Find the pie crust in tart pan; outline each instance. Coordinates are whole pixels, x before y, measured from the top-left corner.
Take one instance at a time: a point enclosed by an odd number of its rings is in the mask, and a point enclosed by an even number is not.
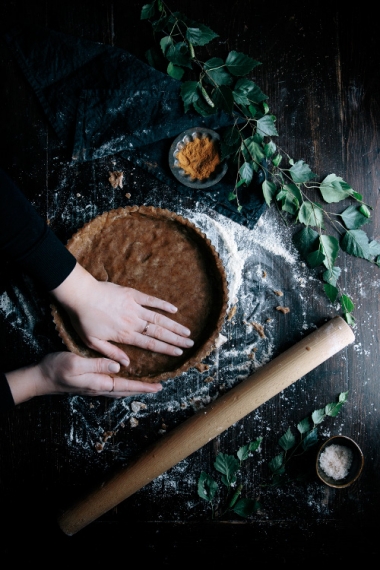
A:
[[[131,345],[118,344],[128,355],[131,363],[114,376],[154,383],[178,376],[189,369],[198,365],[211,353],[224,322],[228,299],[228,289],[226,275],[221,259],[208,238],[189,220],[166,209],[143,206],[132,206],[108,211],[90,221],[75,233],[68,242],[67,246],[79,263],[97,279],[129,287],[170,302],[178,308],[177,314],[170,314],[154,309],[189,328],[195,346],[183,350],[182,356],[171,356],[154,352]],[[100,357],[99,353],[86,346],[74,329],[66,312],[58,304],[52,304],[52,314],[57,331],[69,351],[84,357]]]

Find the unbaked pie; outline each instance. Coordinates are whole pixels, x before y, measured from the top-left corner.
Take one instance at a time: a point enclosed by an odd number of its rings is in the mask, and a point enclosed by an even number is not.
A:
[[[107,280],[124,286],[133,288],[170,302],[178,308],[178,313],[167,315],[190,329],[195,346],[183,350],[183,355],[176,357],[157,353],[130,345],[119,345],[128,355],[130,362],[129,368],[123,368],[116,376],[150,382],[159,382],[179,375],[190,368],[198,365],[213,349],[225,318],[228,294],[226,275],[220,258],[210,241],[193,223],[183,217],[164,209],[141,206],[134,206],[108,211],[83,226],[68,242],[67,246],[80,264],[84,267],[98,280]],[[87,347],[77,334],[64,310],[56,305],[52,305],[52,314],[58,333],[69,350],[83,357],[98,357],[99,353]]]

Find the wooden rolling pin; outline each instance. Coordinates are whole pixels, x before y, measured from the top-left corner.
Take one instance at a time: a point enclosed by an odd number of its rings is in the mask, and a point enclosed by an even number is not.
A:
[[[68,535],[72,535],[111,509],[210,441],[238,421],[354,341],[354,335],[351,328],[342,318],[337,316],[307,336],[285,352],[268,363],[228,392],[168,433],[147,449],[142,455],[61,515],[58,520],[59,527]]]

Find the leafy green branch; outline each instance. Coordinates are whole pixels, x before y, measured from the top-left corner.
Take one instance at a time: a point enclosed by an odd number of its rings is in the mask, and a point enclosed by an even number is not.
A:
[[[258,500],[250,498],[241,498],[243,484],[237,482],[244,461],[251,457],[253,452],[258,450],[263,438],[259,437],[254,441],[238,449],[236,456],[222,453],[218,453],[214,465],[215,470],[219,473],[220,481],[223,486],[219,486],[218,482],[210,475],[202,471],[198,480],[198,495],[210,505],[213,519],[222,517],[228,513],[234,513],[244,518],[248,517],[256,513],[261,508]],[[336,418],[347,399],[348,392],[341,392],[337,402],[328,403],[322,408],[313,411],[311,415],[305,418],[297,424],[298,440],[289,427],[287,431],[278,439],[278,445],[284,450],[269,461],[268,466],[271,473],[268,483],[259,485],[261,488],[277,486],[281,484],[289,483],[291,479],[286,476],[286,469],[291,459],[300,456],[312,448],[318,441],[318,426],[328,417]],[[300,474],[295,479],[301,481],[304,477]]]
[[[352,314],[355,307],[350,297],[342,292],[338,284],[342,269],[336,264],[340,250],[350,255],[364,259],[380,266],[380,243],[374,240],[370,241],[366,232],[361,228],[370,221],[371,207],[364,203],[363,197],[339,176],[331,173],[320,182],[315,180],[316,176],[304,160],[296,161],[274,142],[273,137],[277,137],[276,118],[270,111],[267,97],[256,83],[248,77],[261,63],[241,52],[230,51],[225,58],[213,57],[203,61],[196,55],[196,49],[203,47],[219,36],[206,25],[195,22],[179,12],[172,12],[163,0],[154,0],[142,7],[141,19],[150,20],[154,35],[160,34],[161,54],[152,49],[147,51],[146,56],[150,64],[156,68],[160,57],[167,62],[166,72],[174,79],[183,80],[180,91],[185,112],[192,110],[205,117],[221,111],[231,116],[231,125],[223,130],[221,142],[221,158],[227,160],[236,174],[234,187],[228,198],[236,204],[237,210],[241,211],[257,187],[261,186],[264,199],[269,208],[274,203],[285,217],[304,227],[294,235],[295,245],[311,268],[320,269],[325,293],[332,303],[339,302],[346,320],[351,326],[356,322]],[[326,205],[349,199],[355,202],[339,214],[329,212],[318,202],[312,201],[308,196],[311,190],[318,192]],[[326,232],[326,222],[330,225],[337,237]]]
[[[203,471],[201,473],[198,482],[198,495],[209,503],[212,511],[212,518],[221,517],[230,511],[243,517],[247,517],[255,513],[259,508],[259,502],[253,499],[240,497],[244,485],[240,484],[235,488],[236,482],[243,462],[249,458],[253,452],[257,450],[261,444],[262,438],[257,438],[256,440],[240,448],[235,456],[222,453],[219,453],[214,464],[215,469],[221,474],[221,482],[226,488],[227,492],[224,498],[224,506],[220,512],[217,513],[216,500],[220,498],[221,492],[218,484],[210,475]]]
[[[348,391],[339,394],[338,402],[326,404],[325,408],[314,410],[310,417],[307,417],[297,424],[298,440],[290,428],[284,433],[278,441],[278,445],[284,450],[275,456],[268,464],[271,474],[269,486],[274,486],[290,480],[285,478],[286,467],[292,458],[300,456],[318,443],[318,430],[317,426],[323,422],[328,417],[336,417],[347,400]]]

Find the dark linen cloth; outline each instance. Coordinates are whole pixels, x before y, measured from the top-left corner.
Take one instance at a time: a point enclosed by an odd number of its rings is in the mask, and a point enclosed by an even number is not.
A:
[[[234,186],[234,175],[229,171],[219,183],[207,190],[195,190],[180,184],[172,174],[169,167],[169,151],[172,140],[186,129],[203,126],[217,131],[231,123],[231,117],[221,112],[205,117],[189,112],[185,114],[180,96],[180,82],[153,68],[126,51],[115,47],[60,33],[46,28],[28,29],[10,31],[5,37],[9,46],[31,85],[59,139],[66,145],[73,163],[93,160],[118,153],[126,159],[148,171],[160,180],[185,196],[208,203],[211,208],[250,228],[254,226],[265,208],[259,185],[251,184],[240,213],[237,208],[236,201],[229,201],[228,197]]]

